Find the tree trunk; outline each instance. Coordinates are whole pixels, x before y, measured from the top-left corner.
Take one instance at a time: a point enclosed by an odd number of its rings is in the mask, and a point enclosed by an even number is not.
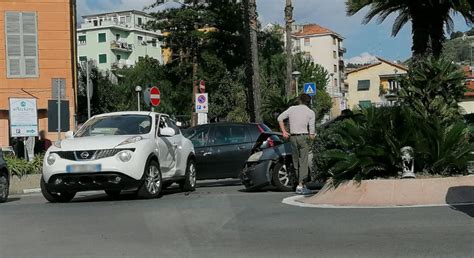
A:
[[[444,25],[449,16],[449,6],[443,5],[436,2],[433,12],[431,12],[431,19],[430,26],[431,24],[430,37],[431,49],[434,57],[438,59],[441,55],[443,50],[443,44],[446,39],[444,31]]]
[[[260,84],[259,61],[258,53],[257,30],[258,25],[256,7],[256,0],[244,0],[244,10],[246,27],[247,41],[248,50],[247,53],[247,62],[248,64],[246,68],[247,72],[248,84],[248,104],[250,111],[251,117],[251,121],[256,122],[262,122],[261,111],[261,95]]]
[[[412,47],[413,61],[416,62],[423,58],[423,56],[429,53],[430,27],[430,22],[429,15],[425,7],[421,6],[414,6],[411,11],[412,23]]]
[[[292,0],[286,0],[285,14],[286,30],[286,58],[287,60],[286,71],[285,92],[287,96],[293,95],[292,94],[292,90],[291,90],[293,66],[292,59],[292,33],[293,13]]]

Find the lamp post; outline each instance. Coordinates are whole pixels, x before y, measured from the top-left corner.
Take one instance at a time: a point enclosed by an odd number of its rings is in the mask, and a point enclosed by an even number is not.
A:
[[[139,112],[141,108],[140,107],[140,96],[142,89],[142,87],[141,86],[137,86],[135,87],[135,91],[137,94],[137,109]]]
[[[300,94],[299,93],[298,86],[299,88],[299,77],[301,76],[301,72],[297,71],[293,71],[292,74],[293,78],[294,76],[295,82],[295,87],[296,95]]]

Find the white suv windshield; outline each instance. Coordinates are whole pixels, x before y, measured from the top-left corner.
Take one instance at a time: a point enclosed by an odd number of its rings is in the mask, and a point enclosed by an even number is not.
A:
[[[115,116],[111,116],[97,117],[90,120],[83,125],[80,129],[75,136],[78,137],[96,136],[111,135],[135,135],[146,134],[150,132],[152,123],[152,119],[151,116],[145,115],[117,115]]]

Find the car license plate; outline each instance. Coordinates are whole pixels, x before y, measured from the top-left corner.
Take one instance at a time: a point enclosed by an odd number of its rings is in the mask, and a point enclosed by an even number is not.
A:
[[[66,168],[66,172],[69,173],[81,173],[96,172],[100,172],[101,170],[101,165],[99,164],[89,164],[87,165],[67,165]]]

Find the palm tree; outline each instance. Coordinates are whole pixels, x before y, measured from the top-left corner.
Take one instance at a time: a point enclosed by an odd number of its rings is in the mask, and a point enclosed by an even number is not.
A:
[[[382,22],[390,15],[395,13],[398,14],[393,25],[392,32],[392,36],[396,36],[404,26],[410,21],[412,22],[412,51],[415,59],[425,54],[432,53],[435,57],[439,57],[442,51],[442,46],[445,39],[444,29],[446,28],[448,32],[452,31],[453,25],[452,15],[459,14],[463,16],[468,26],[474,23],[474,0],[438,0],[434,1],[424,0],[350,0],[346,1],[347,13],[350,17],[366,7],[370,8],[363,21],[364,25],[376,17],[378,24]]]

